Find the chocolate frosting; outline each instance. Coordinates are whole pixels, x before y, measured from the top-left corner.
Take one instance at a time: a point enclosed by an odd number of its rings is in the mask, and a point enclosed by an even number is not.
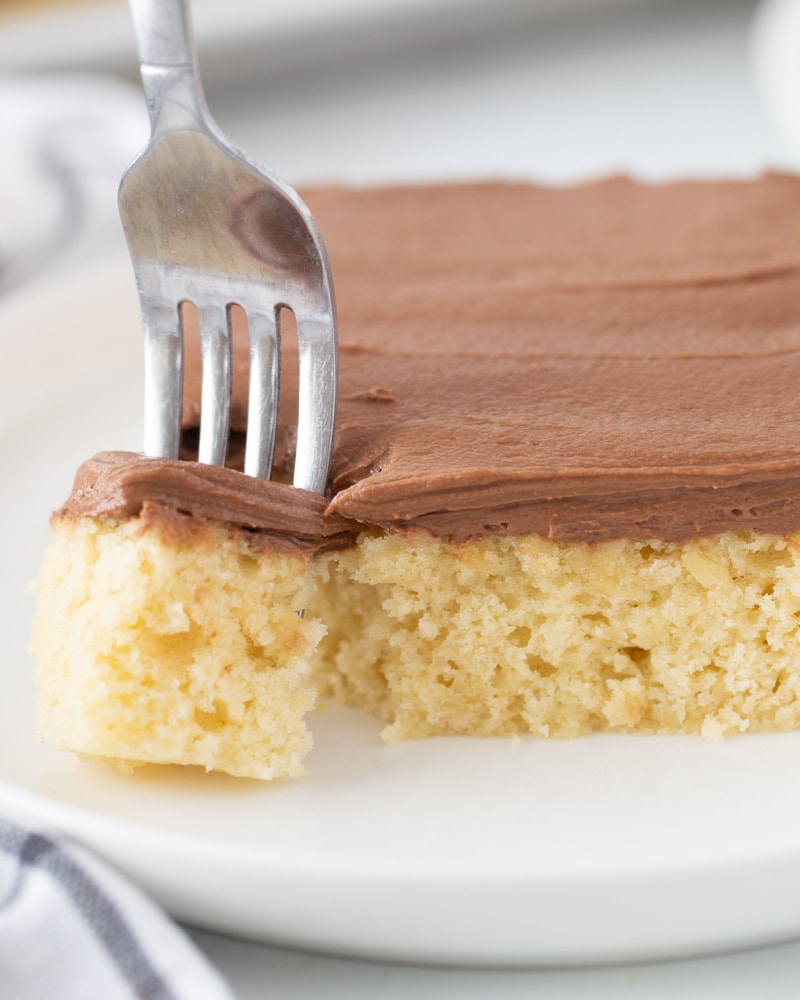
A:
[[[111,496],[148,497],[193,513],[310,544],[340,543],[361,523],[398,531],[420,528],[460,541],[489,534],[532,532],[567,541],[631,537],[677,540],[745,527],[786,534],[800,530],[800,192],[800,177],[770,173],[755,181],[645,185],[620,177],[567,189],[496,183],[305,192],[330,250],[340,314],[340,384],[337,429],[328,503],[277,484],[257,484],[240,474],[203,466],[106,457],[82,473],[83,500],[71,499],[67,511],[133,510],[127,501],[116,508]],[[284,347],[278,465],[290,473],[297,402],[297,361],[287,334]],[[239,330],[235,366],[233,427],[243,431],[246,411],[246,346]],[[197,426],[199,374],[189,351],[184,418],[187,429]]]
[[[231,469],[168,459],[149,459],[127,452],[107,452],[98,455],[83,464],[78,471],[71,496],[58,515],[74,518],[87,516],[120,520],[141,516],[145,522],[160,521],[174,534],[183,534],[209,523],[220,523],[249,532],[255,539],[268,536],[270,546],[290,551],[323,550],[346,547],[353,540],[354,526],[336,515],[326,513],[327,501],[321,496],[276,482],[259,480]]]

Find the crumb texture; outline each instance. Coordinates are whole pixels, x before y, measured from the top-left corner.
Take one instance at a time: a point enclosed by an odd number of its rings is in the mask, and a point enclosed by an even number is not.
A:
[[[267,779],[300,774],[312,739],[303,719],[316,697],[307,679],[308,654],[321,636],[321,624],[297,613],[307,602],[309,587],[308,561],[299,555],[252,550],[245,535],[210,525],[180,544],[156,526],[145,529],[135,520],[120,523],[86,518],[73,521],[56,518],[39,580],[38,602],[31,643],[36,663],[39,732],[47,742],[88,757],[116,760],[124,769],[143,762],[192,764],[237,775]]]
[[[598,543],[563,543],[532,535],[485,539],[458,545],[421,531],[402,536],[365,532],[351,548],[310,558],[250,546],[244,533],[211,526],[187,543],[151,524],[56,520],[42,572],[33,640],[42,737],[60,748],[130,766],[142,762],[183,763],[264,779],[301,774],[311,738],[304,719],[318,693],[386,720],[386,741],[446,734],[570,737],[597,730],[637,733],[699,733],[712,740],[743,731],[780,731],[800,727],[800,538],[734,531],[685,543],[625,539]]]
[[[710,740],[746,730],[787,730],[800,726],[800,539],[732,532],[683,544],[625,539],[595,544],[563,544],[535,536],[487,539],[457,546],[420,532],[412,539],[363,535],[354,549],[319,560],[317,591],[309,610],[328,622],[328,633],[320,645],[315,668],[321,691],[343,703],[375,713],[387,721],[386,740],[452,733],[495,735],[518,733],[567,738],[595,730],[659,733],[701,733]]]

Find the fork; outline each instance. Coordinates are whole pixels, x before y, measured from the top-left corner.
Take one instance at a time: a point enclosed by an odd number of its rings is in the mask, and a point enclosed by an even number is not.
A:
[[[151,122],[151,140],[123,176],[119,192],[119,208],[139,291],[145,343],[144,452],[147,456],[178,458],[180,440],[183,367],[182,303],[193,303],[199,319],[202,363],[199,462],[224,465],[230,426],[232,349],[231,306],[238,305],[246,313],[249,343],[249,384],[244,473],[255,477],[270,478],[277,425],[281,351],[279,311],[288,307],[296,317],[299,363],[299,396],[294,486],[324,494],[332,445],[337,379],[336,318],[332,278],[326,251],[311,213],[294,190],[270,173],[251,164],[223,135],[208,113],[200,81],[187,0],[130,0],[145,95]]]

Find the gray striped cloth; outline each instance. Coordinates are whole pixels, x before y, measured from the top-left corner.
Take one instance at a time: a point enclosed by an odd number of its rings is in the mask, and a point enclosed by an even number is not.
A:
[[[153,902],[120,876],[71,841],[27,829],[15,821],[0,817],[0,997],[4,1000],[218,1000],[233,1000],[233,994],[219,975],[184,934]]]

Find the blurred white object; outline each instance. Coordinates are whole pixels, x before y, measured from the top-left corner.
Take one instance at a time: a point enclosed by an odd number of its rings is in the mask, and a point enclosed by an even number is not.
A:
[[[754,19],[752,35],[752,49],[754,72],[758,88],[776,125],[785,136],[797,161],[796,166],[800,166],[800,0],[762,0]]]
[[[422,40],[436,33],[451,35],[502,22],[512,23],[589,9],[661,3],[665,0],[296,0],[287,4],[249,0],[192,0],[192,15],[206,78],[239,77],[265,68],[286,68],[365,46],[370,49]],[[94,71],[135,73],[135,52],[131,22],[125,4],[78,0],[42,10],[37,5],[28,13],[18,11],[4,19],[0,8],[0,66],[16,69],[90,69]]]
[[[4,295],[40,275],[62,272],[115,252],[125,253],[116,207],[116,192],[120,175],[147,137],[147,123],[138,89],[118,81],[96,76],[0,76],[0,113],[4,134],[0,162],[0,294]]]

